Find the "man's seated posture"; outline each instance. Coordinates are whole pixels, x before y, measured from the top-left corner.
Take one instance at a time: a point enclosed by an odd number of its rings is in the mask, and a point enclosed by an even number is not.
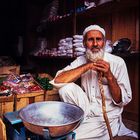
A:
[[[57,72],[56,76],[51,82],[55,87],[59,88],[59,94],[62,101],[70,103],[75,104],[83,109],[84,113],[84,119],[78,128],[73,131],[76,132],[76,140],[106,140],[113,139],[113,137],[125,135],[129,136],[138,137],[136,133],[130,130],[125,127],[122,121],[122,114],[124,106],[128,104],[132,99],[132,93],[129,79],[126,65],[124,61],[121,57],[108,53],[104,51],[105,45],[105,30],[97,25],[90,25],[84,30],[83,35],[83,45],[87,48],[86,55],[80,56],[75,59],[71,64],[67,66],[63,69]],[[81,87],[74,83],[78,78],[81,78]]]

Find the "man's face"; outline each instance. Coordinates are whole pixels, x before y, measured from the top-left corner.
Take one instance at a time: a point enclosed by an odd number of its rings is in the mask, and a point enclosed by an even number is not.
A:
[[[84,39],[84,44],[87,48],[87,50],[86,54],[88,59],[92,61],[94,61],[98,59],[101,59],[103,57],[104,51],[105,40],[104,37],[100,31],[94,30],[92,30],[88,32],[87,33]]]
[[[101,48],[102,50],[105,44],[104,39],[104,37],[100,31],[94,30],[90,30],[92,31],[87,32],[84,42],[85,46],[89,49],[94,53],[95,52],[99,52],[100,50]]]

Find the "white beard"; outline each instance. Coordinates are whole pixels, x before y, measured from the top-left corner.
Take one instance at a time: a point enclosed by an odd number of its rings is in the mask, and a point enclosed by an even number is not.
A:
[[[86,54],[87,59],[93,62],[99,60],[97,59],[102,59],[104,55],[104,49],[99,49],[101,50],[97,52],[93,52],[89,49],[87,49]]]

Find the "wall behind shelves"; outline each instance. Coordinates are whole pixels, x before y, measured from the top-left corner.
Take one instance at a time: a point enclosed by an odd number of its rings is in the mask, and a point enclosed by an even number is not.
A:
[[[137,25],[139,21],[138,15],[137,12],[138,12],[137,9],[131,8],[126,10],[124,11],[126,12],[121,12],[123,11],[113,13],[112,18],[112,41],[115,41],[116,39],[125,38],[125,37],[130,39],[132,43],[132,50],[137,51],[139,51],[139,46],[138,42],[140,42],[136,39],[138,39],[138,34],[137,32],[139,31],[139,27]]]

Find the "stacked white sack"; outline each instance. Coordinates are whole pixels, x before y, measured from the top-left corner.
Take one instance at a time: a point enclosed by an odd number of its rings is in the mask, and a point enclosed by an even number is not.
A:
[[[69,37],[66,38],[62,39],[61,39],[58,44],[59,47],[58,48],[57,55],[60,56],[71,56],[72,58],[73,54],[73,47],[72,42],[73,38]]]
[[[83,35],[74,35],[73,38],[73,42],[74,52],[74,56],[77,56],[75,57],[79,56],[84,55],[86,51],[86,49],[84,45],[83,44]]]

